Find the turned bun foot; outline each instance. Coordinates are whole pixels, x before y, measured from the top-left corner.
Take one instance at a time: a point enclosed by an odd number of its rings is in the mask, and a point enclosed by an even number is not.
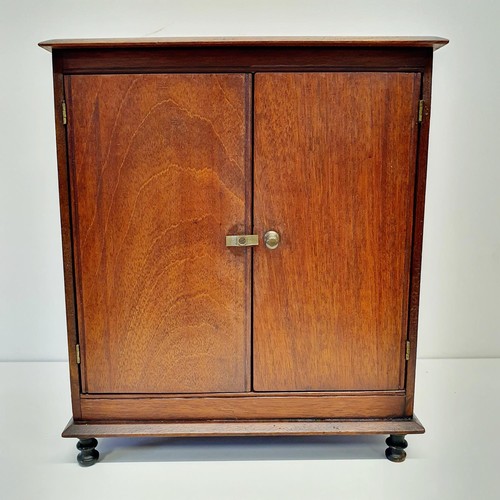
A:
[[[405,449],[408,445],[404,435],[391,435],[385,440],[388,447],[385,451],[386,458],[393,462],[402,462],[406,459],[406,454]]]
[[[77,457],[77,460],[80,466],[85,467],[91,466],[97,462],[99,457],[99,452],[95,449],[98,443],[97,439],[93,438],[86,439],[80,439],[76,446],[80,452]]]

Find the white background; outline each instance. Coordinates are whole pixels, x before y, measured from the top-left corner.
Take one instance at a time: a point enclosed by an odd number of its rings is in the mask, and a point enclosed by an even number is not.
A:
[[[408,457],[403,464],[394,464],[385,459],[385,436],[340,436],[185,438],[99,438],[100,462],[86,470],[76,464],[75,439],[60,439],[60,433],[70,414],[70,400],[67,382],[67,362],[0,363],[0,380],[16,381],[13,385],[0,383],[0,428],[9,431],[0,433],[0,495],[3,500],[170,500],[499,500],[498,466],[500,398],[491,396],[500,393],[500,359],[420,359],[417,364],[418,379],[415,404],[426,431],[424,435],[408,436]]]
[[[419,337],[420,357],[500,357],[500,206],[499,129],[500,57],[498,50],[500,7],[499,0],[353,0],[349,1],[245,0],[118,0],[113,1],[93,0],[0,0],[0,47],[1,55],[0,102],[0,360],[66,360],[65,316],[58,204],[50,54],[35,46],[39,41],[51,38],[157,36],[334,35],[435,35],[449,38],[452,43],[435,53],[433,95]]]

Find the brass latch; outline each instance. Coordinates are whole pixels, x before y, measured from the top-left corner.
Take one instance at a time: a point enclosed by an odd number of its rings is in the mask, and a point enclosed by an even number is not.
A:
[[[226,247],[240,247],[257,246],[259,243],[258,239],[258,235],[227,235],[226,238]]]

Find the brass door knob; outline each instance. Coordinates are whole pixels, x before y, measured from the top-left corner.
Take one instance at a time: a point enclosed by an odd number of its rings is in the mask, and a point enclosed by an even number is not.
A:
[[[267,248],[272,250],[277,248],[280,242],[280,236],[277,232],[273,230],[270,230],[265,233],[264,237],[264,241]]]

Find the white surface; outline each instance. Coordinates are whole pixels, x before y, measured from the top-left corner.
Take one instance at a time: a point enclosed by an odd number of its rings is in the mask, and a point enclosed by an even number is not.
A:
[[[405,499],[496,500],[500,497],[497,454],[500,441],[498,430],[500,407],[500,360],[421,360],[418,366],[416,412],[427,430],[426,434],[408,437],[408,457],[403,464],[392,464],[384,458],[384,436],[268,438],[142,439],[101,439],[98,447],[102,457],[99,463],[85,470],[76,464],[76,439],[60,439],[60,433],[70,417],[68,370],[66,363],[0,363],[0,497],[4,500],[146,499],[199,500],[314,500],[331,499],[350,500]]]
[[[419,354],[424,357],[500,357],[500,308],[498,302],[500,263],[498,133],[500,66],[498,62],[498,22],[500,10],[499,0],[374,0],[309,0],[209,0],[131,0],[109,1],[43,0],[0,0],[0,48],[2,57],[0,143],[2,154],[0,178],[0,360],[66,359],[64,304],[58,206],[50,55],[35,45],[47,38],[132,36],[205,35],[437,35],[451,38],[451,44],[435,53],[434,87],[423,268]]]

